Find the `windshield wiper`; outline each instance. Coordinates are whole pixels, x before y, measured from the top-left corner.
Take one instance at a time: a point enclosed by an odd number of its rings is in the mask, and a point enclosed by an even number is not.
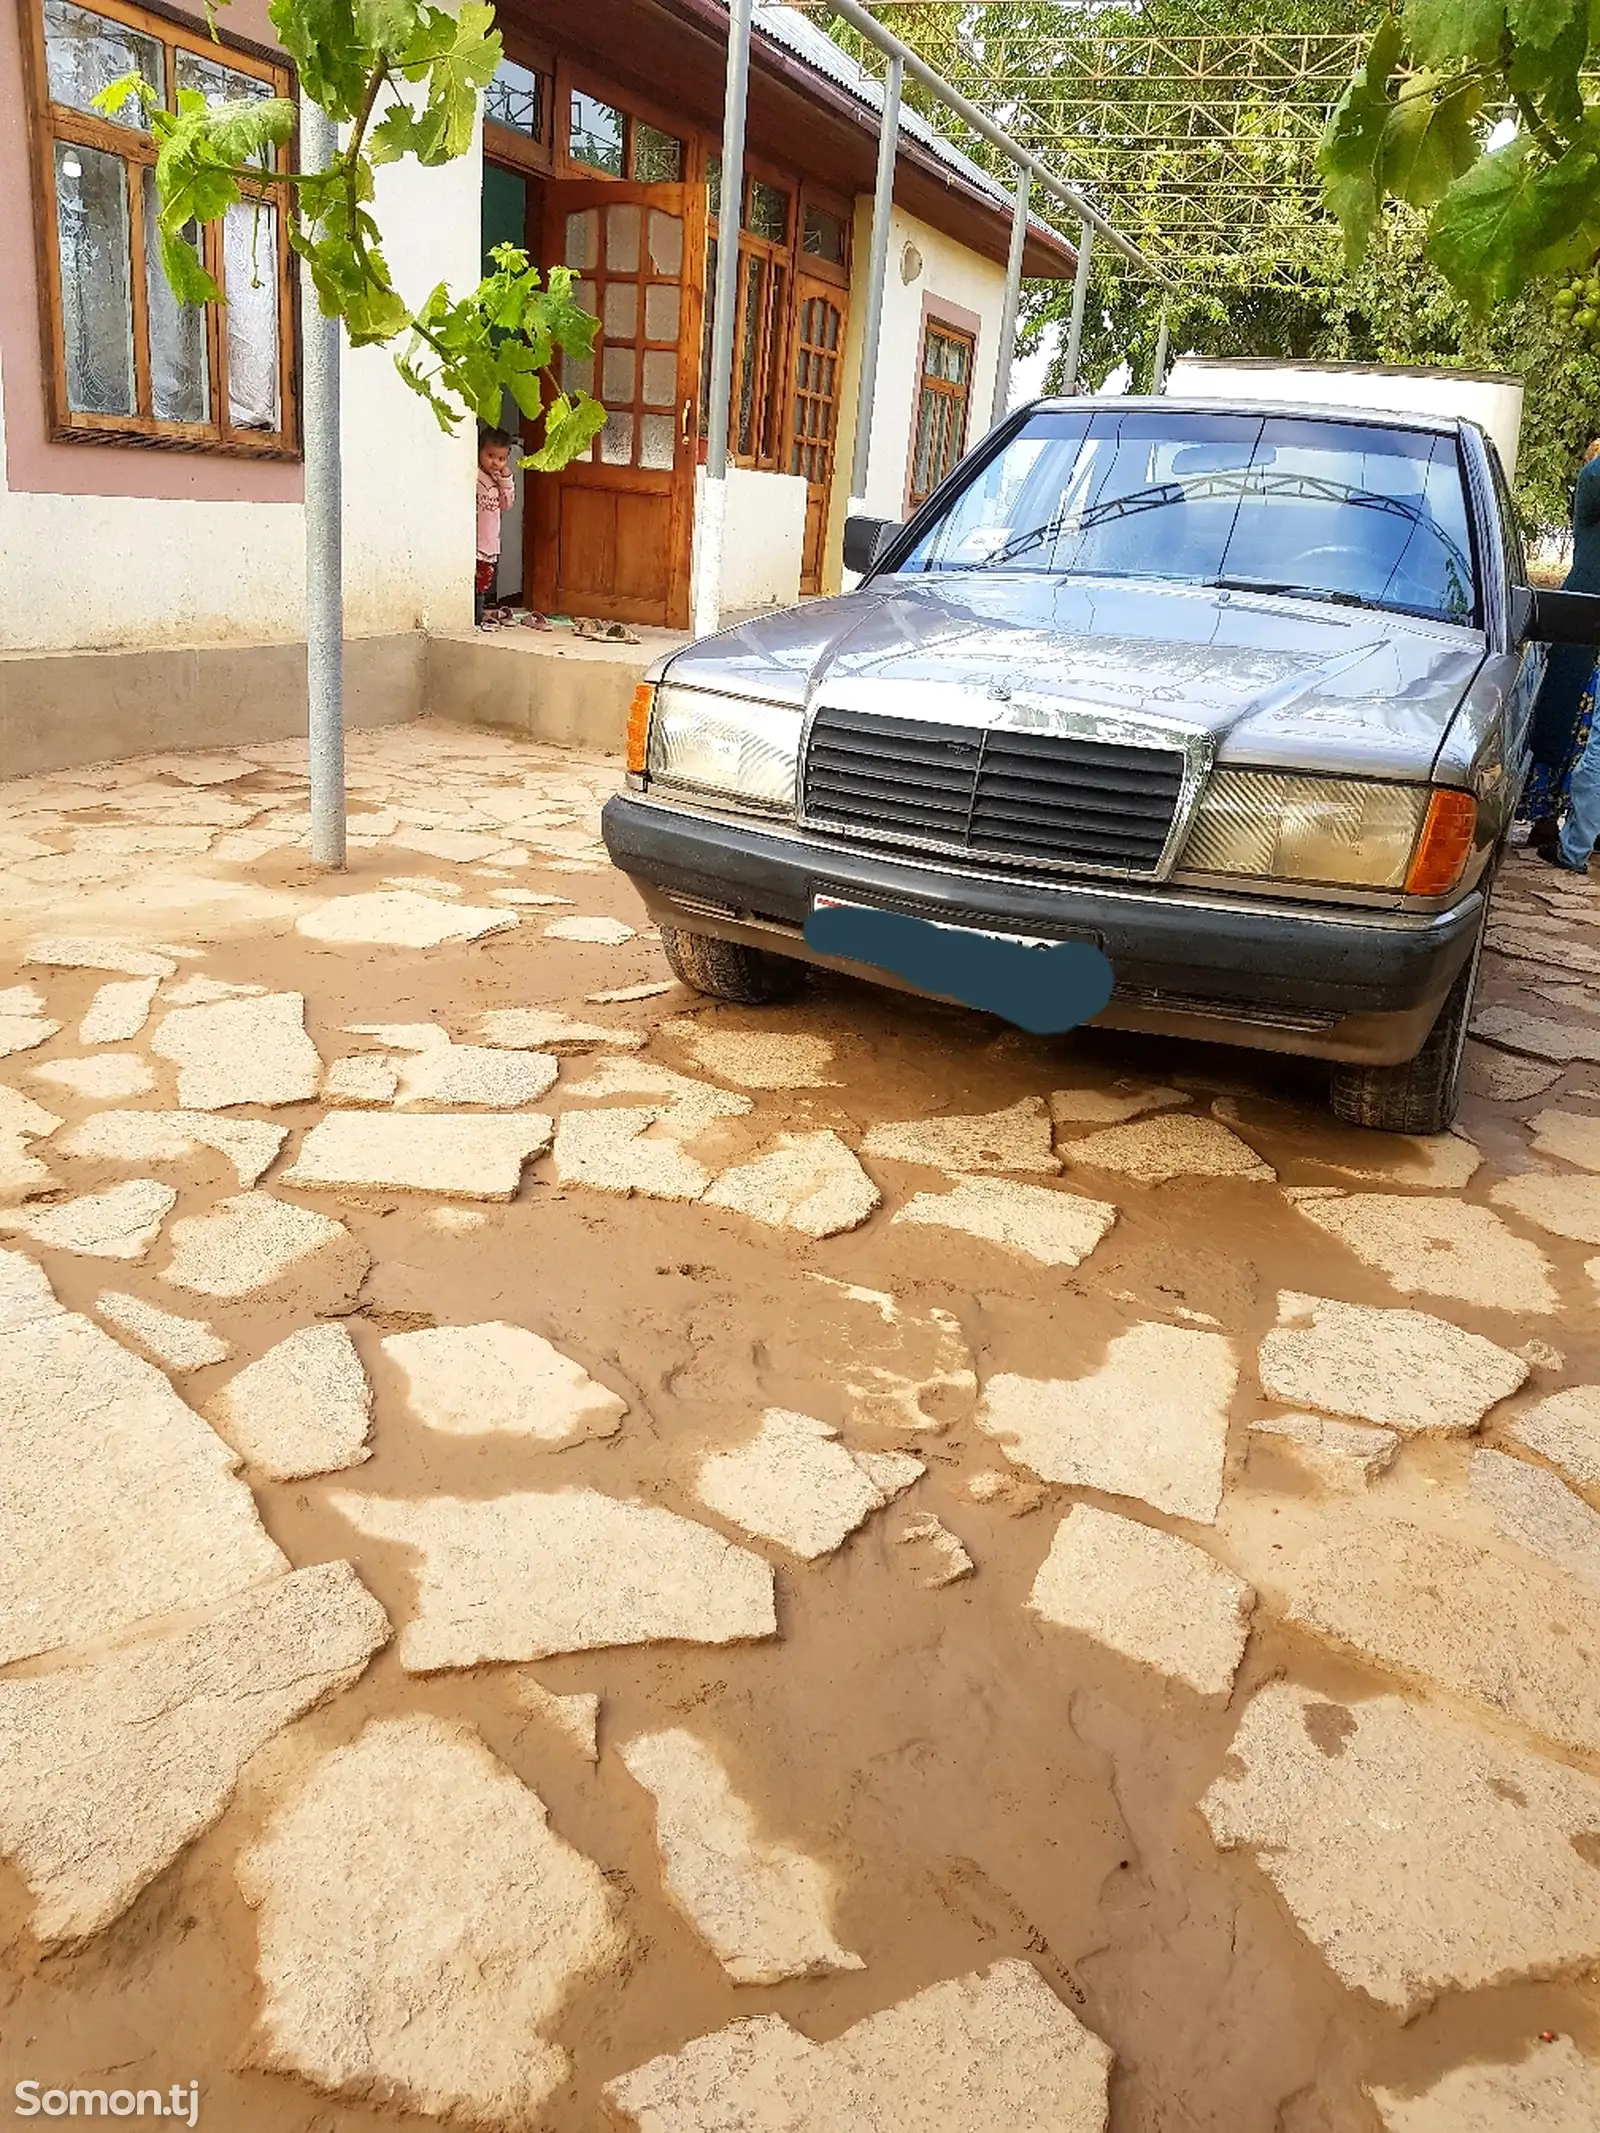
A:
[[[1350,591],[1314,589],[1296,583],[1275,581],[1241,576],[1219,576],[1202,582],[1202,589],[1247,592],[1287,596],[1326,603],[1362,608],[1376,607],[1380,604]]]

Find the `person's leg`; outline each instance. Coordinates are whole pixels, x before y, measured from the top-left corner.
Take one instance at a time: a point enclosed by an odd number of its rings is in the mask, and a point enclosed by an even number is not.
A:
[[[1586,870],[1589,858],[1600,835],[1600,731],[1592,731],[1589,740],[1572,773],[1568,805],[1555,855],[1562,866],[1575,870]]]

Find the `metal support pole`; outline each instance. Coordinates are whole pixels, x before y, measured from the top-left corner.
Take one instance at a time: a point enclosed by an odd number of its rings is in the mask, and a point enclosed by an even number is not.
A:
[[[1151,392],[1155,395],[1163,395],[1166,389],[1170,336],[1170,307],[1164,302],[1160,310],[1158,331],[1152,375]]]
[[[860,380],[850,492],[851,510],[864,509],[891,218],[904,64],[898,55],[891,55],[888,65],[880,130],[868,279],[864,314]]]
[[[1094,228],[1086,221],[1081,224],[1067,354],[1064,392],[1068,397],[1078,393],[1084,327],[1091,274]]]
[[[1026,166],[1019,166],[1016,175],[1013,212],[991,422],[998,424],[1006,414],[1014,351],[1031,188],[1031,173]]]
[[[706,476],[701,510],[693,616],[696,635],[712,634],[719,628],[726,511],[728,445],[735,322],[738,296],[739,237],[742,215],[745,134],[752,0],[730,0],[720,191],[718,248],[709,393]]]
[[[302,408],[306,553],[305,588],[311,855],[314,864],[339,870],[346,864],[346,806],[342,695],[342,514],[340,418],[340,320],[322,315],[307,265],[302,261]],[[337,128],[325,113],[303,94],[300,115],[301,166],[311,173],[328,168],[338,154]]]

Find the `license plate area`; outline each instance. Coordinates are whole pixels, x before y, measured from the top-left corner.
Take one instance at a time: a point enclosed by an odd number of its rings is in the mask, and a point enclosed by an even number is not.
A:
[[[813,895],[811,909],[816,910],[827,908],[866,911],[894,911],[901,915],[916,917],[936,930],[954,935],[975,934],[993,940],[1030,948],[1049,948],[1067,941],[1079,942],[1103,949],[1103,938],[1086,928],[1048,937],[1028,935],[989,927],[929,919],[920,911],[905,911],[896,905],[868,903],[859,898],[850,898],[819,892]]]

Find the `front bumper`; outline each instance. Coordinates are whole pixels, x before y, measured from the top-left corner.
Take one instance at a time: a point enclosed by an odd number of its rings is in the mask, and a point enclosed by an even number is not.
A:
[[[629,793],[607,801],[601,826],[612,861],[634,881],[656,923],[740,941],[885,984],[900,984],[883,971],[815,954],[801,931],[818,892],[932,919],[1017,934],[1096,941],[1114,964],[1116,991],[1098,1026],[1170,1034],[1356,1063],[1391,1064],[1415,1057],[1476,941],[1484,900],[1476,889],[1444,913],[1413,914],[1269,903],[1184,890],[1075,883],[1043,885],[995,875],[978,876],[799,833],[692,812]]]

